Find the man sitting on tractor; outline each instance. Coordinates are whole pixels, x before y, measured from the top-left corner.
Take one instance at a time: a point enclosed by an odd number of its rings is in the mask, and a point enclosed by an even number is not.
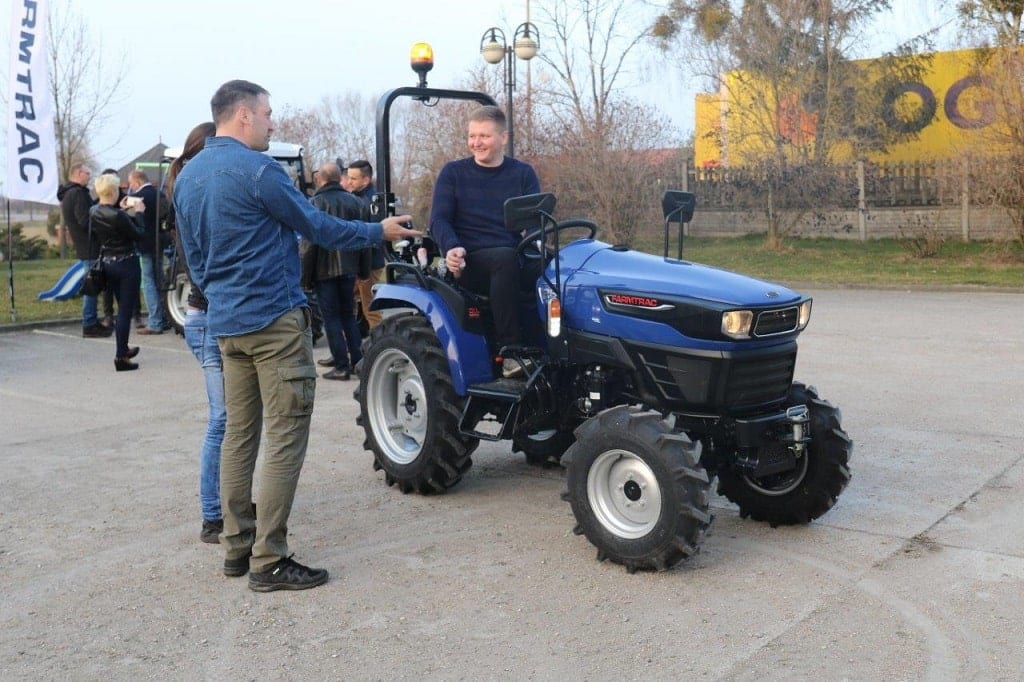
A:
[[[535,286],[542,261],[534,261],[527,267],[521,268],[514,250],[522,236],[507,230],[504,221],[504,203],[508,198],[541,192],[538,178],[531,165],[503,155],[508,138],[506,117],[499,107],[483,106],[471,113],[468,126],[468,145],[472,156],[447,163],[441,170],[434,189],[430,221],[430,232],[444,254],[446,267],[469,290],[489,297],[495,325],[497,348],[522,344],[519,308],[519,291]],[[523,375],[524,369],[516,359],[504,358],[502,369],[503,376],[509,378]]]

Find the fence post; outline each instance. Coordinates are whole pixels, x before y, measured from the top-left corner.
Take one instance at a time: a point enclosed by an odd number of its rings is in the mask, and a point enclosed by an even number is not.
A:
[[[961,169],[961,178],[962,182],[961,187],[961,223],[962,239],[965,243],[970,241],[969,215],[970,211],[969,180],[969,164],[968,159],[964,158],[962,162]]]
[[[862,242],[866,241],[866,210],[865,187],[865,171],[863,158],[857,161],[856,169],[858,189],[858,223],[860,238]]]

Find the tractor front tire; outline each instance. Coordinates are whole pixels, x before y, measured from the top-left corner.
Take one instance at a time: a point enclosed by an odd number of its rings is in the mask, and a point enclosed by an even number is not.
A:
[[[838,497],[852,477],[848,466],[853,446],[852,441],[841,427],[841,415],[838,408],[821,399],[813,388],[794,382],[787,397],[786,406],[806,405],[810,411],[809,434],[811,440],[793,470],[757,479],[734,469],[725,468],[718,472],[718,493],[738,505],[741,517],[767,522],[772,526],[805,524],[823,515],[835,505]]]
[[[576,534],[582,533],[598,550],[598,560],[607,559],[623,565],[631,572],[641,569],[665,570],[696,553],[712,518],[709,512],[710,487],[708,474],[699,463],[701,447],[699,442],[692,442],[686,434],[675,432],[659,413],[629,406],[618,406],[606,410],[585,422],[575,431],[576,441],[562,459],[567,471],[567,496],[577,522]]]
[[[443,493],[458,482],[471,465],[470,456],[479,440],[460,435],[458,426],[461,414],[451,380],[447,359],[430,324],[419,314],[387,315],[370,333],[362,347],[363,357],[358,367],[360,383],[354,394],[360,405],[360,415],[356,422],[365,430],[364,448],[373,451],[375,469],[384,471],[387,485],[396,485],[403,493],[416,492],[423,494]]]

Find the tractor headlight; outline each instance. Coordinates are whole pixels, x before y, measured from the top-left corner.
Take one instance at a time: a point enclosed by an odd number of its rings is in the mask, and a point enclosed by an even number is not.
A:
[[[729,337],[738,339],[749,338],[752,324],[754,319],[753,312],[749,310],[736,310],[722,313],[721,330],[723,334]]]
[[[810,298],[799,306],[798,315],[798,319],[797,330],[803,330],[808,325],[811,314],[812,302]]]

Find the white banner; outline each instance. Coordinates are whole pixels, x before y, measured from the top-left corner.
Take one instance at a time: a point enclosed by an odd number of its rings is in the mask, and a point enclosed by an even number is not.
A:
[[[7,178],[5,190],[7,198],[57,204],[56,192],[59,184],[54,121],[50,89],[48,67],[47,0],[12,0],[11,7],[9,102],[7,119]]]

